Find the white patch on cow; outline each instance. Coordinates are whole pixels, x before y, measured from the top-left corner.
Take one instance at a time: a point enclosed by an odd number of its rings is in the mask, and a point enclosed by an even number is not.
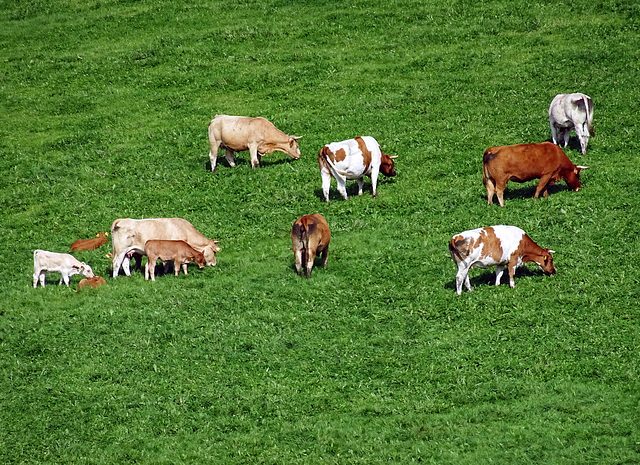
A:
[[[494,232],[496,236],[500,241],[502,250],[502,255],[500,263],[508,263],[513,253],[517,250],[522,239],[525,233],[522,229],[512,226],[497,225],[499,226],[493,226]],[[519,266],[521,261],[520,259],[518,264]]]

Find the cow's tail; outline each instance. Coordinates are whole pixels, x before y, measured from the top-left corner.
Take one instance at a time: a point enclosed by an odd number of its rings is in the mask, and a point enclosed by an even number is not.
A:
[[[460,252],[459,247],[466,243],[465,239],[456,241],[455,238],[452,238],[449,243],[449,248],[450,254],[452,259],[456,265],[460,262],[464,260],[464,258]]]
[[[303,268],[306,268],[308,249],[309,244],[308,233],[307,229],[304,223],[300,223],[296,222],[293,226],[293,231],[295,235],[298,240],[299,244],[302,244],[302,264]]]
[[[594,106],[592,102],[587,96],[583,95],[583,99],[585,107],[586,117],[585,117],[588,127],[589,133],[592,137],[593,136],[595,135],[594,130],[592,123],[591,114],[593,110],[592,106]]]
[[[486,186],[488,180],[492,179],[488,166],[489,162],[493,160],[496,156],[498,155],[490,150],[492,149],[488,149],[484,152],[483,159],[483,184]]]

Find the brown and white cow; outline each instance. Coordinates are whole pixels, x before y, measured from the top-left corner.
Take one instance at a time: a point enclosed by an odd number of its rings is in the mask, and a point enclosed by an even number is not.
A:
[[[69,254],[51,252],[38,249],[34,251],[34,264],[33,285],[36,289],[39,280],[42,287],[45,287],[45,271],[61,273],[60,285],[63,281],[69,287],[69,277],[76,274],[81,274],[89,278],[94,277],[93,271],[89,265],[83,262],[78,261],[76,258]]]
[[[82,250],[94,250],[101,246],[107,242],[108,233],[101,232],[96,235],[96,238],[88,239],[79,239],[74,242],[70,247],[71,250],[81,251]]]
[[[551,254],[555,251],[539,247],[520,227],[499,225],[461,232],[454,236],[449,243],[451,257],[458,268],[456,279],[456,294],[461,295],[463,282],[468,291],[472,291],[468,273],[472,267],[485,268],[496,265],[496,286],[500,285],[500,282],[505,266],[508,270],[510,288],[515,286],[514,278],[516,267],[528,262],[535,262],[547,275],[556,274]]]
[[[586,150],[590,135],[594,136],[594,130],[592,125],[594,108],[593,103],[590,97],[581,93],[573,93],[571,94],[558,94],[552,101],[549,108],[549,121],[553,143],[557,144],[562,143],[565,148],[569,141],[571,129],[574,128],[580,142],[582,156],[586,155]]]
[[[199,252],[203,252],[206,264],[211,267],[216,265],[215,253],[221,250],[216,240],[207,238],[195,229],[192,224],[182,218],[127,219],[118,219],[113,222],[111,230],[113,250],[112,254],[113,278],[117,277],[121,265],[127,276],[130,276],[129,262],[131,257],[136,254],[144,254],[146,241],[154,239],[171,240],[182,240]]]
[[[564,179],[572,190],[577,191],[581,188],[580,179],[580,171],[589,167],[574,165],[559,147],[549,142],[538,144],[523,144],[507,146],[492,147],[486,150],[483,156],[483,182],[487,190],[488,205],[492,205],[493,196],[496,192],[500,206],[504,206],[504,192],[507,182],[511,180],[520,183],[539,178],[534,198],[538,198],[541,192],[544,197],[548,197],[548,187],[552,186],[558,181]]]
[[[324,217],[319,214],[311,214],[302,216],[295,221],[292,227],[291,237],[295,260],[297,274],[301,276],[303,266],[306,270],[306,278],[310,277],[316,255],[321,253],[324,268],[327,269],[327,263],[329,244],[331,236],[329,227]]]
[[[187,274],[187,263],[195,261],[200,269],[204,268],[204,254],[196,250],[184,241],[178,240],[148,240],[145,244],[145,254],[147,257],[147,262],[145,266],[145,279],[155,281],[155,266],[158,259],[162,260],[162,262],[173,261],[174,265],[175,276],[178,276],[181,265],[185,275]]]
[[[301,155],[299,148],[298,141],[301,137],[288,135],[278,129],[270,122],[264,118],[258,117],[230,116],[225,115],[216,115],[210,123],[208,131],[209,136],[211,169],[215,173],[218,152],[218,148],[225,148],[226,158],[231,167],[235,166],[233,152],[249,150],[251,159],[251,166],[255,169],[259,164],[262,155],[276,151],[282,152],[294,159],[299,159]]]
[[[77,287],[77,291],[78,291],[87,286],[95,288],[106,284],[106,280],[102,277],[98,276],[94,276],[93,278],[85,278],[80,281]]]
[[[329,192],[332,175],[336,180],[338,190],[347,201],[346,180],[357,179],[359,190],[358,196],[363,194],[363,188],[364,176],[370,176],[372,183],[373,196],[377,198],[377,180],[379,172],[386,176],[391,177],[396,175],[393,159],[398,157],[382,153],[378,143],[373,137],[365,136],[339,142],[335,142],[325,145],[319,152],[318,159],[322,180],[322,188],[326,202],[329,202]]]

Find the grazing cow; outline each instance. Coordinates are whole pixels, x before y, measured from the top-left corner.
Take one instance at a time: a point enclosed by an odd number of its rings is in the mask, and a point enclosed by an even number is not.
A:
[[[145,253],[145,245],[148,240],[155,239],[184,241],[197,251],[203,252],[206,264],[211,267],[216,265],[215,253],[221,250],[216,240],[208,239],[195,229],[192,224],[180,218],[130,219],[115,219],[111,229],[113,250],[112,254],[113,278],[117,277],[121,265],[127,276],[130,276],[129,262],[132,255]]]
[[[563,178],[571,189],[577,191],[581,188],[580,179],[580,171],[589,167],[574,165],[559,147],[549,142],[539,144],[523,144],[508,146],[492,147],[486,150],[483,156],[483,182],[487,189],[488,205],[492,205],[493,194],[497,193],[499,204],[504,207],[503,195],[507,182],[511,180],[520,183],[539,178],[534,198],[538,198],[541,192],[545,198],[549,196],[547,189]]]
[[[89,278],[95,277],[90,266],[83,262],[78,261],[76,258],[69,254],[51,252],[38,249],[34,251],[34,264],[33,285],[36,289],[39,280],[42,287],[45,287],[45,271],[54,272],[60,272],[62,276],[59,283],[64,282],[68,288],[70,275],[81,274]]]
[[[70,247],[71,250],[81,251],[82,250],[94,250],[106,243],[107,239],[108,233],[101,232],[96,235],[96,238],[88,239],[79,239],[74,242]]]
[[[362,195],[364,176],[370,176],[372,182],[373,196],[377,198],[377,180],[379,172],[389,177],[396,175],[393,159],[398,157],[382,153],[378,143],[373,137],[365,136],[339,142],[335,142],[324,146],[319,152],[318,159],[322,180],[322,188],[326,202],[329,202],[329,189],[332,175],[336,180],[338,190],[347,201],[346,180],[357,179],[359,190],[358,195]]]
[[[148,240],[145,244],[145,254],[148,260],[145,266],[145,279],[155,281],[155,266],[158,259],[164,262],[173,261],[174,265],[175,276],[178,276],[181,265],[186,276],[187,273],[187,264],[192,261],[196,262],[200,269],[204,268],[204,254],[198,251],[182,240]]]
[[[292,228],[291,236],[294,253],[297,274],[301,277],[302,268],[305,267],[306,271],[306,278],[310,277],[315,258],[317,254],[321,253],[324,268],[327,269],[327,261],[330,238],[330,229],[324,217],[318,213],[302,216],[295,221]]]
[[[102,285],[107,284],[106,283],[105,279],[99,276],[95,276],[92,278],[85,278],[80,281],[77,287],[77,291],[78,291],[85,287],[85,286],[94,287],[94,288]]]
[[[593,103],[590,97],[581,93],[573,93],[571,94],[558,94],[552,101],[549,108],[549,121],[553,143],[558,144],[562,142],[565,148],[568,143],[571,129],[574,128],[580,142],[582,156],[585,156],[589,137],[594,135],[594,130],[592,125],[594,108]]]
[[[216,115],[209,125],[210,157],[212,173],[216,171],[216,163],[219,148],[225,148],[226,158],[231,167],[235,166],[233,152],[250,150],[251,166],[255,169],[259,164],[262,155],[276,151],[282,152],[294,159],[299,159],[301,155],[297,141],[302,136],[289,136],[278,129],[269,121],[260,117],[251,117],[220,115]]]
[[[468,291],[472,291],[468,275],[469,270],[474,266],[482,268],[496,265],[496,277],[495,286],[499,285],[505,266],[508,268],[509,282],[511,288],[515,286],[514,278],[516,267],[528,262],[535,262],[547,275],[556,274],[551,254],[555,251],[539,247],[522,229],[512,226],[499,225],[466,231],[456,235],[450,240],[449,247],[451,257],[458,268],[456,279],[456,294],[461,295],[463,282]]]

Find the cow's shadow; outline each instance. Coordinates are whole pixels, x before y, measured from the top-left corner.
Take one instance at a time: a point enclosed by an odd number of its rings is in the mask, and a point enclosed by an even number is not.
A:
[[[221,166],[230,169],[237,168],[238,166],[247,165],[250,169],[251,165],[250,157],[248,155],[246,159],[242,157],[234,157],[236,167],[231,167],[226,159],[224,155],[218,157],[216,164],[216,169],[220,168]],[[286,158],[283,158],[270,160],[260,159],[259,165],[256,169],[264,168],[268,167],[281,165],[290,162],[297,161],[286,156]],[[211,171],[211,161],[209,160],[205,162],[205,168],[207,171]]]
[[[349,198],[358,197],[359,190],[357,180],[347,180],[346,191]],[[344,200],[344,199],[338,190],[333,177],[329,192],[329,200]],[[369,178],[368,182],[366,177],[363,186],[363,193],[362,198],[367,196],[373,198],[373,192],[371,180]],[[395,178],[382,177],[384,178],[379,177],[377,184],[378,195],[380,196],[380,189],[381,185],[390,184],[395,184]],[[315,195],[323,200],[324,200],[324,194],[321,188],[314,190]]]
[[[537,186],[537,182],[529,181],[533,184],[520,187],[511,187],[520,185],[510,180],[506,187],[503,196],[506,204],[507,200],[524,199],[532,199],[535,194]],[[558,192],[572,190],[564,181],[560,181],[552,186],[547,188],[547,193],[551,196]],[[497,195],[494,194],[493,199],[493,204],[498,204]],[[486,200],[486,190],[482,196]],[[540,199],[544,199],[541,193]]]
[[[574,151],[578,152],[579,156],[583,156],[581,154],[581,147],[579,139],[576,135],[571,135],[569,139],[568,145],[565,147],[559,146],[563,151],[566,155],[567,150],[570,149]],[[546,142],[554,143],[553,142],[553,141],[550,137]],[[573,134],[573,129],[572,132]]]
[[[478,286],[488,285],[491,286],[495,286],[495,267],[488,269],[474,269],[470,270],[470,282],[473,290]],[[528,277],[543,276],[544,274],[542,270],[538,269],[530,269],[524,265],[516,269],[515,278],[514,278],[517,287],[518,283],[518,278]],[[509,279],[508,272],[506,268],[501,278],[501,285],[509,286]],[[454,275],[454,279],[448,282],[444,286],[445,289],[449,289],[456,290],[455,273]],[[482,273],[475,276],[471,276],[475,273]],[[463,284],[463,286],[463,292],[467,291]]]

